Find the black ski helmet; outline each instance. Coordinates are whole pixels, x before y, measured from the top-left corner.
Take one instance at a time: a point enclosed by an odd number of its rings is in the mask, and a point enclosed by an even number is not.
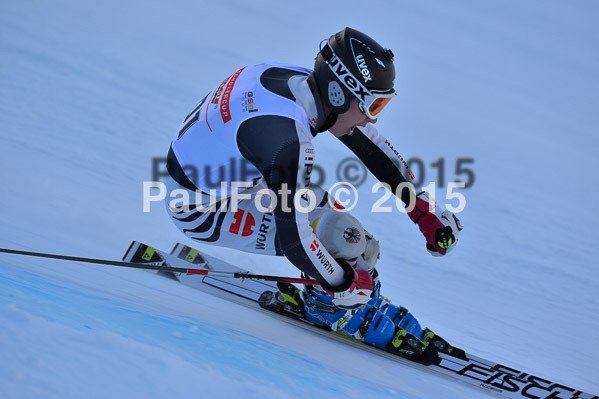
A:
[[[367,35],[354,29],[347,27],[341,31],[330,37],[328,41],[323,41],[315,62],[314,75],[318,88],[329,110],[334,114],[341,114],[348,110],[351,101],[355,96],[364,106],[366,101],[375,95],[390,95],[395,93],[393,88],[395,79],[394,56],[392,51],[383,47]]]

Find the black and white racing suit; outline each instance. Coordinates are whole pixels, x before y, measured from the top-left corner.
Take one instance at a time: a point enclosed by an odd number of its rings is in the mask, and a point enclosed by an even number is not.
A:
[[[316,155],[312,140],[326,125],[323,106],[310,70],[286,64],[264,64],[243,68],[231,75],[207,95],[182,123],[172,142],[167,161],[167,209],[175,224],[190,238],[205,243],[259,253],[285,256],[298,268],[307,274],[341,291],[352,281],[344,281],[344,270],[321,244],[311,228],[309,214],[299,210],[294,201],[295,194],[309,187],[315,194],[318,207],[330,207],[328,193],[321,188],[310,184],[310,176]],[[394,192],[399,184],[406,181],[406,176],[413,176],[404,161],[388,141],[370,124],[340,139],[380,181],[389,184]],[[232,195],[249,194],[249,198],[237,200],[237,210],[232,210]],[[268,188],[274,193],[276,200],[257,193]],[[273,201],[276,205],[272,211],[264,211]],[[237,187],[236,181],[248,182],[244,187]],[[191,203],[185,203],[185,192]],[[213,202],[210,208],[210,193]]]

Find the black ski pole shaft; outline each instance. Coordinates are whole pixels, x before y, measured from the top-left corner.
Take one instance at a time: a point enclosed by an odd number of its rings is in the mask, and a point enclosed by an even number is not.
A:
[[[228,272],[203,269],[174,267],[149,264],[128,262],[72,256],[37,252],[24,251],[4,248],[0,248],[0,252],[18,255],[56,259],[76,262],[80,262],[122,267],[164,271],[194,275],[198,275],[233,278],[254,280],[267,281],[278,281],[302,284],[307,285],[320,285],[319,280],[288,277],[265,275],[237,272]]]

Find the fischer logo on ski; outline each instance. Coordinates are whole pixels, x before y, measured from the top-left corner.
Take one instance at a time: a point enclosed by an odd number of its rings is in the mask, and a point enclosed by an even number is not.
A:
[[[472,382],[478,382],[479,387],[513,398],[558,399],[598,399],[598,396],[591,395],[567,386],[549,381],[530,374],[482,359],[469,355],[470,361],[464,365],[456,363],[448,355],[441,355],[442,359],[437,366],[452,372],[457,376],[467,377]]]

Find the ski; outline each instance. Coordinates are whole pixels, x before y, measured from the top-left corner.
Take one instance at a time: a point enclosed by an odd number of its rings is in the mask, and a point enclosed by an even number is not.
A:
[[[223,277],[194,275],[159,271],[158,273],[177,280],[185,285],[270,315],[283,321],[313,332],[412,367],[435,372],[506,398],[563,399],[599,399],[599,396],[587,393],[489,360],[465,353],[466,360],[440,353],[439,358],[434,364],[425,365],[375,347],[320,326],[315,325],[304,319],[291,315],[286,315],[261,307],[258,300],[265,291],[278,291],[274,282]],[[134,240],[123,257],[123,261],[137,263],[149,263],[174,267],[187,267],[191,264],[201,268],[237,273],[250,273],[247,271],[178,242],[169,254]]]

